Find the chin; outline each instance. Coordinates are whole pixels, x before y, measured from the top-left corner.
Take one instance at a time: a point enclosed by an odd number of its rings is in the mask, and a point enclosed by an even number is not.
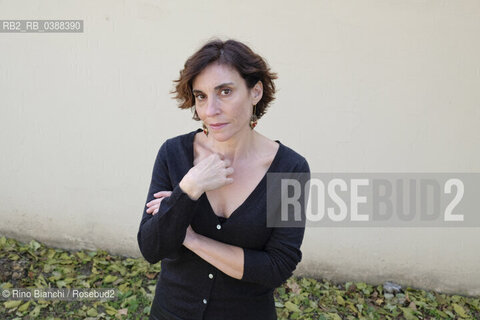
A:
[[[232,134],[224,132],[213,132],[212,134],[216,141],[223,142],[229,140],[232,136]]]

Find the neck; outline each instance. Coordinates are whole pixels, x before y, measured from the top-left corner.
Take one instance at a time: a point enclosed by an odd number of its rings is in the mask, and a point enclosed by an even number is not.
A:
[[[258,133],[254,130],[249,129],[237,133],[236,135],[225,141],[218,141],[214,139],[215,138],[210,139],[210,146],[213,151],[222,154],[224,157],[232,162],[232,164],[237,160],[241,160],[250,156],[255,150],[255,144]]]

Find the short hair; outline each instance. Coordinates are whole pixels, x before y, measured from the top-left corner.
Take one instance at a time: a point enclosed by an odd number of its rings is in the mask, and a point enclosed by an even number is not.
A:
[[[221,64],[233,67],[240,75],[245,80],[247,88],[252,89],[258,81],[261,81],[263,86],[263,94],[261,99],[257,104],[255,109],[257,118],[260,119],[265,113],[270,104],[274,100],[275,88],[274,79],[277,79],[277,74],[271,71],[265,60],[259,55],[254,52],[246,45],[241,42],[231,39],[224,41],[217,39],[213,39],[206,43],[185,62],[184,69],[180,71],[180,75],[178,80],[173,80],[176,84],[175,89],[170,93],[175,94],[175,98],[179,104],[178,107],[182,109],[189,109],[195,105],[195,101],[192,87],[195,77],[199,74],[209,65],[215,62]],[[200,120],[195,111],[193,119]]]

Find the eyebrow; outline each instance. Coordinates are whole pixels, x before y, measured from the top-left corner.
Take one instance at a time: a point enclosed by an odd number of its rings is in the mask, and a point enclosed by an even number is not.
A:
[[[223,83],[219,85],[214,88],[215,91],[223,87],[230,85],[234,85],[234,83],[233,82],[229,82],[227,83]],[[202,92],[201,90],[193,89],[193,91],[192,89],[193,93]]]

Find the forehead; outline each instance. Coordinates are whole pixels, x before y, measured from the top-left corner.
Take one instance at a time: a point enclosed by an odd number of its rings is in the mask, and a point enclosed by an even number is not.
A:
[[[219,85],[225,83],[231,82],[235,85],[238,85],[244,82],[242,78],[236,69],[228,65],[215,63],[212,63],[202,70],[202,72],[195,77],[192,83],[193,90],[206,90],[214,88]]]

